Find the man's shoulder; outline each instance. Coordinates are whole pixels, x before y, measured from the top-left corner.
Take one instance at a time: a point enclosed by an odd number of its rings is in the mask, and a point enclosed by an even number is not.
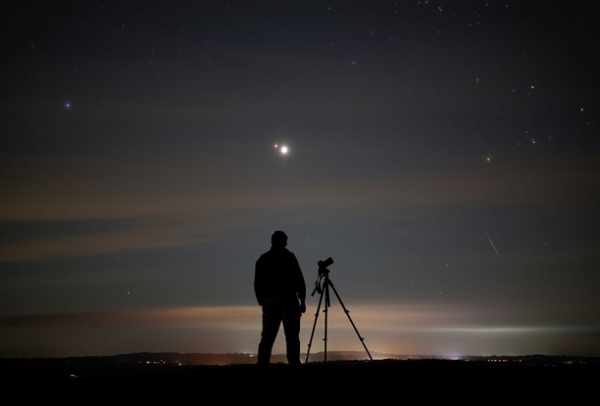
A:
[[[275,253],[271,250],[269,250],[260,255],[258,261],[263,261],[268,260],[274,257],[275,255]]]
[[[273,259],[280,258],[291,258],[296,259],[295,254],[286,248],[281,250],[276,251],[270,250],[262,254],[257,261],[257,262],[266,261]]]
[[[261,255],[260,256],[257,261],[258,262],[264,261],[264,260],[268,259],[268,258],[270,255],[270,251],[268,251],[266,252]]]
[[[295,254],[287,249],[288,248],[284,248],[279,254],[281,257],[286,258],[286,260],[290,259],[294,259],[295,261],[296,257]]]

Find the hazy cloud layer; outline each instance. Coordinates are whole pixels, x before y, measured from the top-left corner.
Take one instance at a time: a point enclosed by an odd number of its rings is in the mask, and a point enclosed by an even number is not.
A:
[[[40,329],[50,332],[43,346],[46,355],[69,355],[67,348],[103,348],[93,337],[95,331],[113,332],[119,337],[117,342],[110,338],[113,353],[125,352],[134,347],[134,342],[144,342],[144,348],[158,349],[183,352],[203,352],[202,348],[217,348],[223,352],[254,352],[260,335],[260,308],[256,306],[219,307],[84,313],[32,315],[0,318],[0,328],[4,338],[2,356],[10,356],[12,351],[35,352],[31,339]],[[371,350],[399,354],[452,355],[465,355],[468,349],[490,355],[493,348],[500,348],[498,354],[522,355],[541,343],[537,342],[543,336],[545,353],[599,355],[600,347],[592,338],[600,336],[600,323],[594,325],[560,324],[545,324],[526,317],[517,325],[509,318],[480,309],[438,307],[427,305],[382,305],[353,305],[352,317]],[[360,342],[341,308],[335,304],[330,310],[329,331],[330,345],[339,350],[362,350]],[[302,319],[302,346],[307,346],[313,322],[312,307]],[[321,314],[316,332],[313,351],[322,351],[323,318]],[[276,351],[283,351],[283,335],[278,340]],[[139,338],[150,330],[155,332],[155,341],[151,337]],[[10,341],[16,337],[21,337],[17,345]]]

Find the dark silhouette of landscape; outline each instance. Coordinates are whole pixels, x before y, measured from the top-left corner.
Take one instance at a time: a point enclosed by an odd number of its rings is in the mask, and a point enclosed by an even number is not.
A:
[[[472,356],[454,360],[430,357],[406,357],[402,359],[350,360],[362,356],[357,352],[329,352],[329,362],[310,362],[294,368],[276,360],[283,360],[285,355],[274,356],[272,364],[267,368],[260,368],[255,364],[256,354],[205,354],[141,353],[99,357],[0,359],[0,377],[4,387],[31,397],[75,399],[126,397],[134,399],[192,399],[216,394],[231,399],[250,399],[260,397],[263,389],[270,394],[303,393],[303,397],[323,396],[332,399],[352,399],[356,396],[374,399],[385,394],[429,396],[427,391],[444,389],[468,394],[476,385],[501,392],[520,390],[520,397],[532,395],[538,400],[544,397],[574,401],[594,386],[585,384],[595,378],[600,370],[600,358],[534,355],[526,356]],[[377,359],[384,354],[372,353]],[[234,362],[227,365],[216,365],[224,362]],[[313,355],[317,359],[322,353]],[[439,392],[433,396],[444,396]],[[457,392],[446,395],[456,396]]]

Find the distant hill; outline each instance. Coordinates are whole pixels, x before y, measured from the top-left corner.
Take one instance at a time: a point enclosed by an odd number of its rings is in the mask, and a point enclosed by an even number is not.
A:
[[[228,353],[224,354],[206,353],[135,353],[133,354],[124,354],[111,357],[119,362],[156,364],[199,365],[225,365],[256,364],[256,354],[240,353]],[[363,351],[331,351],[327,353],[328,355],[328,361],[354,361],[369,360],[368,355]],[[440,359],[444,357],[432,356],[414,356],[387,354],[372,352],[373,359],[394,359],[398,360],[415,359]],[[287,363],[286,354],[274,354],[271,358],[271,363]],[[317,352],[310,355],[309,362],[324,362],[324,352]],[[306,354],[301,354],[301,360],[304,362]]]
[[[71,358],[80,360],[93,359],[99,362],[107,362],[120,364],[174,365],[184,366],[193,365],[202,365],[213,366],[255,364],[257,355],[246,353],[228,353],[224,354],[212,353],[151,353],[144,352],[102,357],[77,357]],[[450,358],[437,355],[409,355],[387,354],[375,352],[370,352],[374,360],[437,360],[460,361],[472,361],[494,363],[520,363],[524,365],[547,365],[600,364],[600,358],[590,357],[534,355],[512,356],[465,356]],[[327,362],[342,361],[369,361],[368,355],[363,351],[328,351]],[[286,364],[287,362],[285,354],[276,354],[271,357],[271,363],[276,364],[281,363]],[[320,363],[324,361],[323,351],[310,354],[309,362],[316,362]],[[301,362],[305,361],[305,354],[301,354]]]

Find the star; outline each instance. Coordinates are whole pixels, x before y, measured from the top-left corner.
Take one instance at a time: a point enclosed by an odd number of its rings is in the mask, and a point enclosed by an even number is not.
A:
[[[70,102],[66,102],[65,104],[65,108],[68,109],[70,109],[71,105],[71,104]]]

